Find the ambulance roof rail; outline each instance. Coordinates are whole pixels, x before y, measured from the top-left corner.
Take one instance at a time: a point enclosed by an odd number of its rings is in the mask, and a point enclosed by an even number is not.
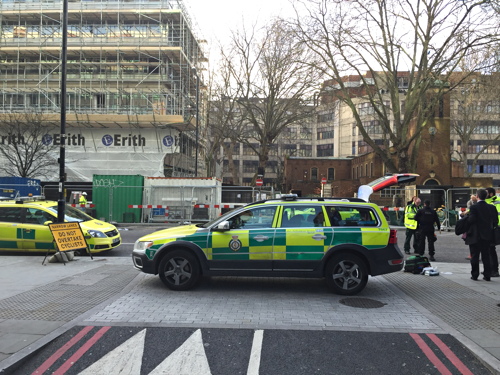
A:
[[[310,202],[314,201],[321,202],[329,201],[344,202],[356,202],[367,203],[366,201],[360,198],[350,197],[310,197],[306,198],[298,197],[297,194],[284,194],[277,198],[257,201],[248,204],[246,205],[262,204],[260,203],[271,202],[293,201],[302,202]]]

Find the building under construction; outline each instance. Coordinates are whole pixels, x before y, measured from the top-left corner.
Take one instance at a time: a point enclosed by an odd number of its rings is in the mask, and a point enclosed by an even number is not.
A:
[[[68,180],[92,181],[92,174],[140,174],[148,176],[193,176],[203,169],[202,157],[198,162],[198,153],[202,148],[197,146],[199,128],[204,126],[203,64],[206,60],[201,47],[201,41],[194,33],[193,26],[182,0],[68,0],[67,22],[64,23],[63,0],[3,0],[0,4],[0,132],[5,142],[11,135],[5,119],[13,114],[36,114],[42,117],[47,130],[41,141],[48,147],[54,147],[55,159],[60,141],[61,97],[61,58],[64,24],[67,25],[66,94],[66,147]],[[54,178],[54,176],[32,176],[44,178]]]

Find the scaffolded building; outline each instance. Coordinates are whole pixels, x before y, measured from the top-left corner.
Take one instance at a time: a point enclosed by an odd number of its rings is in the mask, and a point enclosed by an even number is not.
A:
[[[195,36],[193,26],[182,0],[68,0],[67,27],[66,122],[68,179],[91,181],[93,174],[141,174],[149,176],[192,176],[203,168],[201,157],[199,168],[197,152],[202,150],[196,142],[199,128],[203,126],[203,89],[202,65],[206,61],[202,48],[202,41]],[[0,6],[0,118],[13,113],[36,113],[41,115],[48,131],[41,141],[49,147],[56,146],[60,140],[59,128],[61,108],[61,54],[63,22],[63,0],[1,0]],[[8,129],[0,127],[4,143],[8,142]]]

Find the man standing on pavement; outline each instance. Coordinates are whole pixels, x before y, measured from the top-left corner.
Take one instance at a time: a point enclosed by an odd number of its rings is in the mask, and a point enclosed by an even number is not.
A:
[[[419,255],[424,255],[425,251],[425,240],[427,237],[429,258],[431,261],[435,261],[434,255],[435,253],[434,241],[435,237],[434,228],[434,224],[436,224],[438,230],[440,230],[440,222],[437,214],[435,210],[431,209],[429,199],[424,202],[424,208],[418,210],[415,216],[415,220],[418,224],[418,243],[417,247]]]
[[[481,256],[484,268],[483,273],[483,280],[490,281],[491,273],[490,247],[494,239],[494,233],[493,228],[498,225],[498,215],[496,209],[485,201],[488,197],[488,193],[486,189],[478,189],[477,194],[478,202],[469,209],[469,223],[471,227],[467,233],[466,244],[470,245],[471,259],[471,280],[477,280],[479,276],[479,257]]]
[[[500,276],[499,272],[499,268],[498,257],[496,250],[495,244],[492,240],[492,242],[489,249],[490,253],[491,267],[491,277],[498,277]],[[500,215],[500,199],[496,196],[496,192],[494,188],[490,187],[486,189],[489,196],[485,199],[486,203],[493,205],[496,209],[498,215]]]
[[[416,214],[421,207],[421,200],[416,195],[409,204],[406,206],[405,211],[404,222],[406,229],[406,236],[404,246],[404,250],[406,254],[410,254],[410,245],[412,235],[413,237],[413,243],[414,253],[418,253],[417,247],[418,241],[418,237],[417,228],[418,224],[416,220],[414,219]]]

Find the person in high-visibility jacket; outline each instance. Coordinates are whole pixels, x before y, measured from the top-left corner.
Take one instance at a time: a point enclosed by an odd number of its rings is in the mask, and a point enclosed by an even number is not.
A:
[[[498,257],[496,250],[495,243],[491,243],[490,248],[491,272],[490,277],[498,277],[500,276],[499,272],[499,268]],[[500,215],[500,202],[500,198],[496,194],[496,192],[494,188],[491,187],[486,189],[488,193],[488,197],[485,200],[485,202],[492,205],[497,209],[498,215]]]
[[[86,200],[87,193],[85,192],[83,192],[80,196],[79,200],[80,210],[85,211],[85,206],[81,206],[87,204],[87,198]]]
[[[418,210],[422,208],[421,203],[421,199],[417,196],[415,196],[410,203],[406,206],[405,211],[404,223],[406,228],[406,236],[404,246],[404,250],[406,254],[410,254],[410,243],[413,235],[413,245],[414,253],[418,253],[418,233],[417,231],[418,223],[415,219],[415,216]]]

